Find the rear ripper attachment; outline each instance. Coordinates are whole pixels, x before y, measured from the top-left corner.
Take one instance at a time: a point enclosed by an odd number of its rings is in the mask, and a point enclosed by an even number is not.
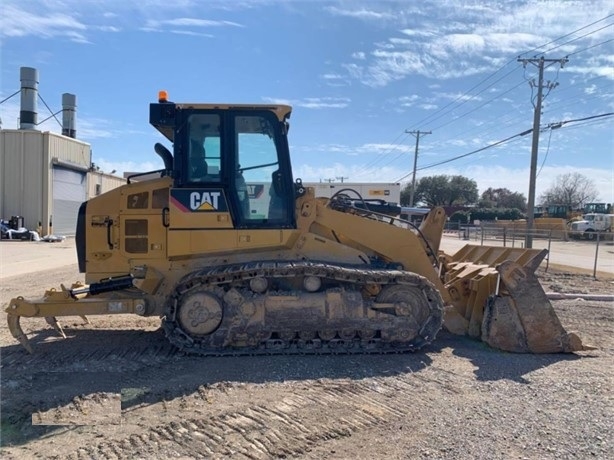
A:
[[[28,352],[33,353],[32,347],[20,324],[21,317],[44,317],[47,323],[53,327],[64,339],[66,336],[60,323],[57,319],[58,316],[81,316],[85,322],[90,323],[85,315],[92,315],[126,313],[146,314],[146,297],[127,290],[133,286],[133,276],[125,275],[86,285],[79,282],[72,285],[70,289],[62,285],[60,290],[53,289],[47,290],[42,298],[37,300],[27,300],[22,297],[18,297],[11,300],[6,310],[8,327],[13,337],[17,339]],[[113,294],[117,291],[121,291],[121,296]],[[99,294],[114,293],[105,297]]]

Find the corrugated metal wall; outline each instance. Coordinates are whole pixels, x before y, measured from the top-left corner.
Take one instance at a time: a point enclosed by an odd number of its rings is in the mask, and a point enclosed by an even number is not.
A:
[[[91,148],[89,144],[61,135],[49,132],[42,133],[45,140],[45,145],[47,149],[48,158],[53,161],[54,157],[62,161],[69,162],[87,169],[91,166]]]
[[[7,220],[14,216],[23,216],[25,227],[35,229],[39,221],[43,220],[47,210],[48,167],[43,156],[43,138],[40,132],[23,130],[1,130],[0,137],[0,217]]]
[[[104,193],[127,183],[126,179],[97,171],[92,171],[88,173],[88,199]]]
[[[23,216],[25,227],[35,230],[41,221],[43,234],[48,234],[50,218],[53,214],[53,192],[52,173],[54,164],[85,172],[91,166],[91,149],[89,144],[54,133],[31,130],[0,130],[0,218],[7,219],[16,215]]]

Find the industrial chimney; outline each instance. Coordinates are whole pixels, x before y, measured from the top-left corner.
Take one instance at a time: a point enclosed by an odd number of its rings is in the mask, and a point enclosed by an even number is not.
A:
[[[37,123],[37,109],[38,87],[39,82],[37,69],[26,67],[20,67],[21,94],[20,125],[20,129],[36,129]]]
[[[62,96],[62,134],[72,138],[76,138],[76,95],[68,93],[64,93]]]

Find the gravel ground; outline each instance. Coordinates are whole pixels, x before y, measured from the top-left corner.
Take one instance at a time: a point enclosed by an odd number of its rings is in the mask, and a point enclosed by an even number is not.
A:
[[[614,308],[611,302],[572,300],[552,302],[564,325],[598,349],[567,355],[518,355],[496,351],[479,342],[441,332],[434,344],[414,354],[347,356],[274,356],[202,359],[183,355],[169,346],[159,329],[158,319],[123,316],[98,316],[88,325],[73,317],[63,321],[69,339],[58,339],[42,320],[23,321],[37,352],[30,356],[17,345],[0,317],[2,459],[53,458],[57,459],[276,458],[336,459],[359,458],[563,459],[614,458],[614,393]],[[14,295],[38,296],[47,288],[83,278],[74,266],[5,278],[0,286],[0,300],[3,305]],[[545,291],[612,294],[611,279],[594,280],[589,275],[539,272]]]

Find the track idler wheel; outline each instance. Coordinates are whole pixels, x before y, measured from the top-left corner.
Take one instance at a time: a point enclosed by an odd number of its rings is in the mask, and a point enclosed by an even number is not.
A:
[[[403,325],[392,328],[382,329],[381,333],[384,340],[404,343],[413,342],[419,343],[432,340],[441,327],[442,322],[441,299],[435,292],[426,292],[418,286],[398,284],[386,286],[377,297],[377,303],[387,303],[395,305],[395,315],[404,320]]]
[[[188,294],[180,300],[180,304],[177,313],[177,319],[183,330],[189,335],[194,337],[205,336],[211,334],[218,328],[222,321],[223,315],[223,307],[218,297],[211,293],[197,290]]]

